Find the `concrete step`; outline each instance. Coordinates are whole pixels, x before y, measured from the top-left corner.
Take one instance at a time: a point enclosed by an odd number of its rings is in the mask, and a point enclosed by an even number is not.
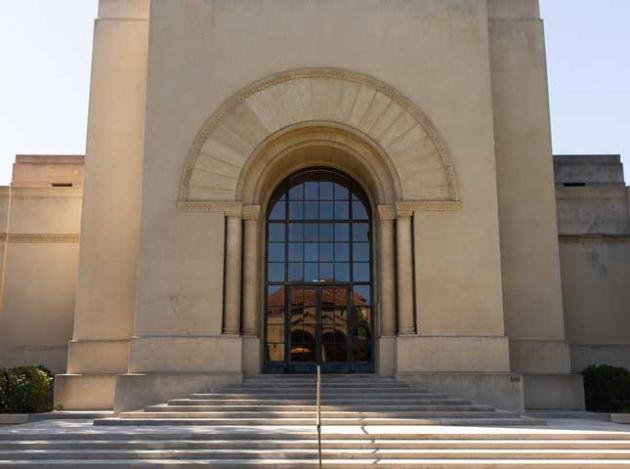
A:
[[[344,391],[339,391],[322,393],[322,398],[337,399],[341,399],[359,397],[363,398],[368,397],[376,397],[392,399],[407,398],[413,399],[430,398],[446,398],[451,397],[445,394],[416,391],[381,391],[366,390],[352,392]],[[255,398],[260,399],[281,397],[295,399],[315,399],[316,392],[290,392],[290,396],[287,395],[287,391],[263,392],[256,391],[248,393],[226,392],[194,393],[188,396],[193,399],[200,399],[213,398],[218,399],[225,398],[229,399],[242,398]]]
[[[193,417],[171,417],[160,414],[148,417],[140,415],[132,417],[128,416],[120,418],[111,418],[95,420],[93,425],[104,426],[118,425],[123,426],[162,426],[166,425],[179,426],[308,426],[313,424],[313,418],[210,418],[197,416]],[[492,416],[484,417],[473,417],[448,418],[440,417],[393,418],[377,417],[351,418],[323,418],[321,424],[331,426],[344,426],[369,425],[386,426],[413,425],[422,426],[431,425],[474,426],[543,426],[547,423],[543,420],[519,418],[503,418]]]
[[[591,469],[606,469],[627,466],[628,460],[587,460],[583,459],[551,460],[524,459],[498,460],[475,460],[465,459],[446,461],[442,459],[424,459],[404,460],[367,458],[369,459],[331,459],[326,461],[325,465],[326,469],[346,469],[350,466],[354,469],[373,469],[376,464],[381,469],[421,468],[426,469],[459,469],[463,467],[471,469],[512,469],[517,468],[574,469],[578,468]],[[197,469],[204,467],[216,469],[255,468],[263,468],[302,469],[306,467],[318,467],[317,459],[291,460],[282,459],[270,460],[226,460],[204,459],[202,467],[199,460],[140,460],[132,459],[130,460],[103,460],[81,461],[81,468],[99,469],[128,468],[155,469],[160,468]],[[12,468],[31,469],[53,468],[58,469],[77,469],[77,460],[50,460],[28,461],[0,460],[0,467],[8,469]]]
[[[315,404],[309,405],[279,404],[274,405],[260,404],[230,405],[220,405],[215,404],[211,405],[193,405],[189,404],[183,405],[169,403],[145,407],[145,411],[150,412],[185,412],[189,411],[200,412],[218,411],[233,412],[315,412]],[[482,405],[461,405],[457,404],[437,405],[429,405],[425,404],[409,405],[381,404],[383,405],[371,405],[337,406],[325,405],[321,406],[321,411],[325,413],[342,411],[347,412],[416,412],[439,411],[484,411],[489,412],[494,410],[492,406]]]
[[[287,460],[302,459],[317,459],[319,450],[314,449],[235,449],[157,450],[119,449],[97,450],[66,450],[52,449],[45,452],[37,450],[0,450],[0,460],[32,460],[43,459],[76,460],[123,459],[127,460],[140,459],[150,460],[169,459],[235,459],[258,460],[283,459]],[[591,450],[587,449],[377,449],[323,449],[322,454],[325,459],[355,459],[378,458],[405,460],[434,459],[455,460],[494,459],[528,459],[551,460],[576,459],[608,459],[627,460],[630,464],[630,450],[612,449]]]
[[[341,420],[347,418],[353,419],[362,418],[396,418],[401,419],[416,418],[518,418],[521,414],[515,413],[483,410],[421,411],[385,411],[381,412],[351,411],[342,409],[331,411],[321,411],[322,419],[336,419]],[[167,408],[160,412],[150,411],[122,412],[119,417],[128,418],[224,418],[244,419],[255,418],[315,418],[315,411],[283,411],[273,412],[251,411],[198,411],[186,409],[182,411],[174,411]]]
[[[207,440],[134,440],[121,441],[115,440],[90,440],[12,441],[0,442],[0,450],[20,451],[25,450],[100,450],[113,449],[156,450],[247,449],[316,449],[318,444],[316,439],[304,439],[288,440],[284,439],[252,440],[219,439]],[[321,448],[330,449],[458,449],[520,449],[589,450],[630,450],[630,441],[605,440],[437,440],[384,439],[380,440],[337,439],[323,439]]]
[[[103,428],[98,429],[91,427],[89,432],[79,431],[37,433],[0,433],[0,443],[22,441],[26,442],[47,440],[53,442],[76,441],[148,441],[210,441],[219,440],[242,441],[276,440],[291,441],[317,441],[317,433],[314,425],[299,427],[268,426],[235,429],[221,426],[204,428],[201,432],[195,428],[183,430],[178,428],[168,429],[139,428],[120,431]],[[454,441],[458,442],[481,441],[493,442],[498,441],[511,441],[528,442],[540,440],[558,442],[590,442],[605,441],[626,443],[630,441],[630,432],[582,431],[564,431],[560,432],[544,429],[540,430],[495,428],[488,428],[481,431],[476,428],[463,428],[458,431],[431,431],[423,427],[421,431],[401,427],[398,431],[386,431],[380,432],[375,427],[366,432],[361,428],[356,431],[336,426],[323,426],[322,431],[322,440],[351,440],[377,442],[393,440],[418,441]]]
[[[332,399],[322,400],[322,406],[342,406],[351,408],[354,407],[393,405],[411,406],[418,405],[474,405],[471,401],[463,399],[413,399],[409,398],[405,399],[395,399],[373,398],[368,397],[364,398]],[[289,398],[279,399],[264,399],[248,398],[224,399],[206,398],[202,399],[192,398],[186,398],[182,399],[172,399],[168,401],[168,405],[216,405],[220,406],[227,405],[305,405],[310,406],[315,405],[315,399],[293,399]]]

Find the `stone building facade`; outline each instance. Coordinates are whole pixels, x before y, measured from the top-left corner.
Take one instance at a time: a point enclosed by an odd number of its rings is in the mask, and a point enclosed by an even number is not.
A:
[[[618,326],[629,318],[630,300],[624,285],[630,263],[628,193],[617,157],[559,157],[552,159],[543,26],[536,0],[353,0],[316,2],[305,0],[101,0],[96,26],[78,263],[67,252],[68,269],[66,302],[63,331],[73,316],[65,372],[56,377],[56,404],[67,409],[132,409],[259,373],[311,373],[319,363],[326,372],[357,372],[396,376],[506,408],[583,408],[580,368],[594,360],[626,364],[630,329]],[[3,346],[18,350],[8,337],[39,347],[54,340],[18,332],[21,289],[30,283],[11,271],[26,265],[12,259],[11,227],[6,238],[3,305]],[[28,265],[45,264],[39,275],[61,281],[43,252]],[[19,321],[58,324],[45,307]],[[32,217],[33,232],[54,232]],[[56,227],[57,232],[77,233],[76,227]],[[49,297],[38,293],[30,301],[45,303]]]

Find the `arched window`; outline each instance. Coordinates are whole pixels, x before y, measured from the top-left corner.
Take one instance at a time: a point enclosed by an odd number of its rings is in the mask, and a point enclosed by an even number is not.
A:
[[[370,206],[365,194],[358,184],[343,173],[327,169],[314,168],[296,173],[283,182],[274,193],[267,211],[265,349],[265,370],[269,372],[312,372],[319,363],[326,372],[369,372],[373,370],[372,259],[372,230]]]

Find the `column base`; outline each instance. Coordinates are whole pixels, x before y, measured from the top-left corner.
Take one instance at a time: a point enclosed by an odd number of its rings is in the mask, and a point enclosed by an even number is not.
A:
[[[262,369],[261,362],[261,357],[260,340],[257,336],[242,336],[242,367],[244,375],[256,375],[260,374]]]
[[[130,344],[129,373],[219,373],[234,372],[241,373],[242,367],[242,336],[171,336],[149,337],[133,337]]]
[[[109,410],[113,409],[114,402],[116,374],[60,374],[55,376],[54,391],[54,405],[56,410]]]
[[[68,351],[67,374],[86,374],[91,375],[114,374],[126,373],[128,369],[129,351],[129,340],[73,340],[69,342]]]
[[[377,371],[379,375],[386,376],[394,376],[396,372],[396,349],[397,337],[394,335],[390,335],[386,336],[381,336],[378,340],[378,350]]]

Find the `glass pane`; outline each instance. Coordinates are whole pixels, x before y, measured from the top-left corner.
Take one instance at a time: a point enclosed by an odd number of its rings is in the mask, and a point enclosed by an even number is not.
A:
[[[285,218],[285,205],[286,205],[285,201],[278,201],[273,207],[271,211],[269,216],[270,220],[284,220]]]
[[[293,262],[302,261],[303,261],[303,244],[301,243],[289,243],[289,261]]]
[[[349,264],[347,263],[335,263],[335,280],[340,281],[346,282],[349,281]]]
[[[353,226],[353,241],[361,241],[365,242],[369,241],[369,223],[354,223]]]
[[[281,223],[269,223],[269,241],[276,242],[281,242],[285,240],[285,224]]]
[[[334,280],[334,267],[332,263],[320,263],[319,266],[319,274],[320,280],[330,281]]]
[[[284,321],[283,317],[283,313],[285,305],[285,291],[284,287],[280,286],[270,286],[267,290],[267,307],[269,311],[268,314],[269,314],[268,321],[271,318],[278,318],[282,322]]]
[[[301,263],[289,263],[289,276],[288,280],[291,281],[298,281],[303,280],[303,264]]]
[[[295,306],[296,305],[300,306],[303,305],[304,301],[304,293],[303,289],[297,288],[293,288],[289,291],[291,291],[291,297],[290,299],[291,303],[291,307]]]
[[[353,360],[359,362],[371,362],[371,344],[369,341],[357,340],[355,339],[353,343]]]
[[[370,254],[369,243],[353,243],[353,260],[361,262],[368,262],[370,259]]]
[[[371,304],[370,286],[366,285],[357,285],[353,287],[353,306],[362,306]]]
[[[285,258],[285,243],[269,243],[269,261],[274,262],[284,262]]]
[[[312,288],[306,288],[308,289],[304,289],[304,305],[307,306],[316,306],[317,300],[316,296],[317,292],[316,289]]]
[[[303,184],[299,184],[294,186],[289,189],[289,200],[302,200],[304,197],[304,186]]]
[[[349,224],[345,223],[336,223],[335,226],[334,230],[335,234],[335,241],[349,241]]]
[[[345,261],[349,261],[349,243],[335,243],[335,261],[338,262]]]
[[[347,188],[335,182],[334,187],[334,196],[335,200],[348,200],[349,195],[348,190]]]
[[[308,220],[314,220],[318,219],[318,202],[305,202],[304,207],[304,218]]]
[[[317,241],[318,239],[318,224],[314,223],[308,223],[304,225],[304,240],[307,241]]]
[[[363,203],[359,201],[353,201],[352,204],[352,211],[353,209],[352,218],[355,220],[368,220],[368,214],[366,209]]]
[[[353,281],[358,282],[367,282],[370,278],[370,274],[369,263],[353,263]]]
[[[275,343],[282,343],[284,340],[284,329],[283,325],[277,324],[268,324],[267,331],[267,341]]]
[[[318,182],[312,181],[314,182],[306,182],[305,185],[305,199],[308,200],[317,200],[318,198]]]
[[[323,288],[321,294],[321,314],[322,320],[321,325],[322,329],[321,334],[322,350],[321,348],[322,361],[326,362],[337,361],[347,361],[347,334],[348,330],[347,315],[347,288]]]
[[[335,209],[334,207],[335,213],[335,219],[338,220],[346,220],[350,218],[349,211],[349,206],[348,202],[344,201],[340,202],[335,202]]]
[[[268,280],[271,282],[281,282],[285,280],[284,272],[285,272],[285,263],[268,263]]]
[[[293,223],[289,224],[289,240],[292,241],[302,241],[303,239],[303,233],[304,231],[303,224],[299,223]]]
[[[333,218],[333,206],[334,206],[333,202],[319,202],[319,219],[324,220],[332,220]]]
[[[305,251],[304,258],[305,256],[305,261],[310,262],[316,262],[319,260],[318,257],[318,244],[316,243],[305,243]]]
[[[298,362],[315,362],[315,289],[292,289],[292,298],[290,328],[290,360]]]
[[[334,237],[334,225],[330,223],[322,223],[320,224],[319,225],[319,241],[333,241]]]
[[[282,343],[267,343],[267,360],[271,362],[274,361],[284,361],[284,355],[285,345]]]
[[[304,213],[303,211],[304,207],[304,203],[301,201],[289,201],[289,219],[294,220],[300,220],[304,218]]]
[[[320,243],[319,248],[319,261],[322,262],[329,262],[333,261],[333,248],[334,244],[332,243]]]
[[[332,200],[333,198],[333,183],[331,182],[323,181],[319,183],[319,199],[322,200]]]
[[[307,282],[312,282],[317,281],[319,280],[318,265],[317,263],[305,263],[304,266],[304,280]]]

